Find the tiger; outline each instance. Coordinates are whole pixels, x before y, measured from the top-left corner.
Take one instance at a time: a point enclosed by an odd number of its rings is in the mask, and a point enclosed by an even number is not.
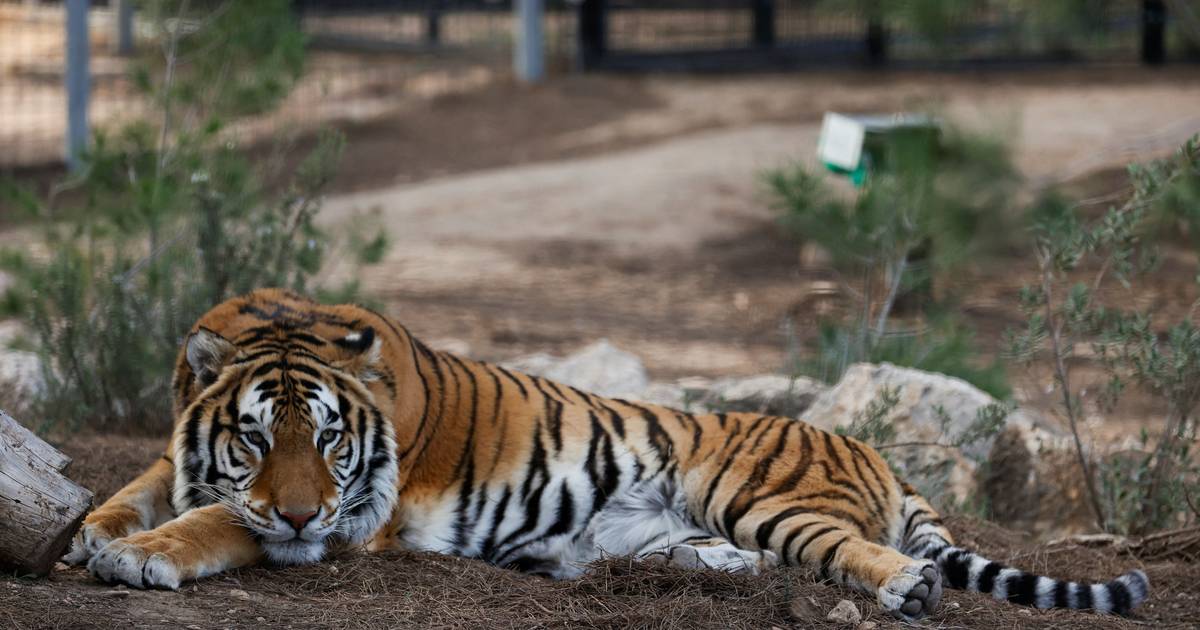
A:
[[[186,582],[253,564],[295,565],[319,562],[330,551],[410,549],[457,555],[555,579],[578,577],[600,558],[626,556],[670,566],[756,574],[782,565],[810,567],[820,578],[861,592],[898,619],[913,621],[936,610],[945,587],[972,590],[1019,604],[1127,614],[1149,597],[1149,579],[1136,568],[1106,583],[1081,583],[1039,576],[1003,565],[957,544],[930,503],[895,475],[877,451],[855,438],[822,431],[798,419],[749,413],[695,414],[631,400],[602,397],[558,382],[432,349],[393,319],[358,305],[324,305],[285,289],[261,289],[217,305],[199,319],[181,346],[173,375],[174,431],[162,457],[86,517],[63,560],[86,567],[99,580],[138,588],[177,589]]]

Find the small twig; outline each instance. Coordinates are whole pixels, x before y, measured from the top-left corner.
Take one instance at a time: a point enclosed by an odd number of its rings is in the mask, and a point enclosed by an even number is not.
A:
[[[1053,279],[1051,269],[1052,262],[1050,253],[1043,250],[1038,255],[1042,273],[1041,283],[1045,305],[1046,326],[1048,331],[1054,360],[1055,375],[1062,393],[1063,402],[1074,444],[1078,463],[1082,472],[1090,503],[1100,529],[1106,529],[1104,513],[1099,501],[1099,497],[1078,429],[1078,412],[1072,399],[1068,368],[1064,360],[1061,318],[1056,318],[1053,308]]]
[[[1194,515],[1200,518],[1200,509],[1193,501],[1190,488],[1184,488],[1184,497],[1186,502],[1188,506],[1192,511]]]
[[[888,292],[879,312],[875,327],[875,338],[878,339],[882,336],[885,330],[887,321],[896,298],[908,263],[907,256],[907,252],[897,262],[890,266],[891,277]]]
[[[147,265],[185,237],[187,230],[181,230],[166,242],[159,244],[155,249],[139,260],[117,279],[117,283],[123,287],[126,287],[136,274]]]

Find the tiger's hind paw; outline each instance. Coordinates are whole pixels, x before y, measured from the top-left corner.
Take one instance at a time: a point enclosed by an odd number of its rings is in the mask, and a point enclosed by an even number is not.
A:
[[[907,566],[899,575],[891,578],[879,591],[878,596],[882,607],[895,617],[907,621],[914,621],[923,617],[932,612],[939,604],[942,594],[942,576],[935,564],[928,561]]]
[[[726,543],[712,546],[697,546],[682,544],[651,554],[647,557],[677,568],[690,569],[713,569],[730,573],[742,573],[757,575],[778,566],[778,556],[773,551],[751,551],[741,549]]]

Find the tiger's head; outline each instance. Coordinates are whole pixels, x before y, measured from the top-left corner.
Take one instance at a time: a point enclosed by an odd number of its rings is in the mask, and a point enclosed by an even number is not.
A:
[[[397,497],[397,466],[394,431],[388,416],[378,408],[369,385],[380,378],[380,341],[370,327],[331,341],[298,329],[268,326],[239,336],[235,343],[203,327],[188,337],[184,352],[197,392],[177,424],[174,445],[176,476],[172,500],[177,512],[212,503],[221,503],[260,541],[269,559],[284,565],[319,561],[331,541],[362,543],[389,518]]]

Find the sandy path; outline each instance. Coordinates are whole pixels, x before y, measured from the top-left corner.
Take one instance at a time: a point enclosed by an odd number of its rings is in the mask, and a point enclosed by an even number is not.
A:
[[[497,169],[329,199],[326,221],[337,222],[365,209],[378,209],[397,244],[390,256],[385,282],[453,284],[486,276],[509,277],[521,267],[513,245],[562,240],[601,243],[619,255],[693,252],[705,242],[740,230],[748,219],[769,219],[758,178],[763,171],[798,159],[811,163],[819,130],[819,115],[826,107],[855,111],[885,110],[918,100],[932,103],[952,120],[1013,138],[1017,162],[1036,185],[1165,153],[1200,128],[1200,81],[1175,80],[1148,84],[1087,84],[970,83],[962,78],[924,77],[889,79],[881,86],[847,85],[828,76],[714,80],[655,78],[648,87],[664,101],[664,107],[640,112],[571,134],[561,142],[582,144],[639,136],[666,136],[662,141],[597,156]],[[785,116],[809,119],[798,123],[760,122]]]

